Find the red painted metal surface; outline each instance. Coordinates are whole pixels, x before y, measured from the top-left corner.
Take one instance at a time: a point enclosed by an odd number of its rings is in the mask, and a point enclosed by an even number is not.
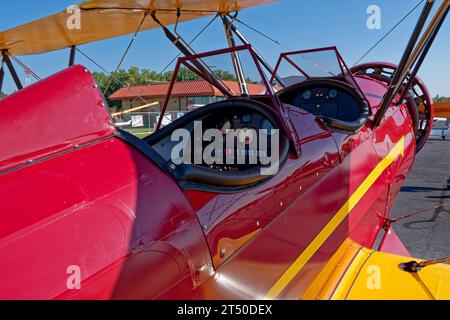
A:
[[[0,176],[0,191],[3,200],[0,204],[1,225],[0,230],[0,299],[50,299],[54,298],[95,299],[147,299],[156,298],[167,289],[185,279],[193,286],[211,273],[211,265],[203,234],[194,213],[173,180],[137,151],[120,140],[113,138],[20,170]],[[81,273],[81,290],[69,290],[66,283],[70,275],[66,272],[70,266],[79,266]],[[173,196],[160,202],[168,193]]]
[[[27,130],[38,146],[50,147],[61,142],[79,141],[89,143],[31,164],[27,167],[0,174],[0,220],[0,299],[112,299],[147,299],[156,298],[172,286],[186,283],[193,287],[211,275],[212,266],[203,233],[192,209],[175,182],[150,160],[131,146],[111,136],[112,130],[103,123],[105,109],[99,106],[97,97],[102,97],[94,90],[92,79],[81,67],[75,67],[12,97],[2,104],[2,112],[23,115],[19,104],[14,110],[10,104],[24,98],[34,98],[35,89],[39,95],[33,100],[33,108],[24,106],[31,114],[54,121],[59,120],[66,129],[61,132],[34,134],[31,126]],[[71,267],[79,268],[81,279],[81,290],[70,290],[70,275]],[[28,153],[27,143],[18,141],[15,147],[20,153]],[[25,123],[38,127],[52,127],[32,119],[23,119]],[[73,88],[75,105],[67,96],[69,87]],[[41,92],[45,87],[50,99],[48,104]],[[56,101],[61,101],[59,108],[64,109],[65,116],[55,108]],[[68,87],[48,93],[51,88],[56,88],[60,85]],[[161,201],[168,194],[172,195],[167,200]],[[103,128],[110,129],[102,136]],[[15,133],[9,132],[8,138]]]
[[[405,153],[392,164],[369,189],[362,199],[283,291],[280,298],[295,299],[301,296],[344,240],[348,237],[367,247],[373,246],[402,183],[412,166],[415,155],[414,135],[406,106],[391,107],[382,125],[373,130],[370,118],[363,129],[352,135],[329,131],[312,115],[296,107],[282,105],[302,150],[299,158],[294,151],[275,177],[253,188],[235,193],[183,191],[174,179],[129,143],[117,138],[106,110],[99,105],[103,100],[90,75],[81,67],[73,67],[0,102],[0,115],[14,123],[9,131],[5,124],[0,129],[6,139],[0,153],[0,220],[0,299],[261,299],[299,255],[324,228],[373,170],[401,138],[405,137]],[[372,113],[376,111],[387,86],[375,80],[363,76],[354,78],[372,106]],[[70,288],[70,269],[74,265],[81,270],[81,288]],[[23,128],[15,117],[21,117],[29,127]],[[387,248],[394,236],[387,236],[383,246]],[[29,133],[40,128],[44,128],[42,135]],[[48,126],[57,121],[56,127]]]
[[[389,253],[406,257],[410,257],[411,256],[408,250],[402,242],[401,240],[396,233],[391,227],[386,233],[385,237],[384,237],[379,249],[379,251]]]
[[[0,172],[9,169],[25,164],[31,160],[35,161],[105,137],[111,136],[115,131],[103,97],[90,73],[83,66],[74,66],[37,83],[5,98],[0,101],[0,144]]]
[[[416,151],[419,152],[428,140],[432,130],[434,121],[434,109],[432,96],[424,82],[417,75],[412,84],[413,91],[417,92],[418,96],[416,96],[414,101],[409,103],[417,104],[419,115],[418,119],[415,120],[420,123],[421,128],[418,133],[418,140],[416,143]],[[358,76],[358,78],[368,78],[385,86],[388,86],[391,80],[390,76],[384,72],[388,70],[393,74],[398,67],[397,65],[386,62],[371,62],[352,67],[351,72],[358,74],[363,73],[363,76]],[[403,91],[396,98],[397,102],[403,95]],[[424,100],[419,103],[420,100]],[[405,96],[406,98],[409,94]]]
[[[244,245],[249,240],[267,226],[281,213],[302,195],[306,193],[312,186],[338,164],[339,156],[337,148],[331,134],[319,126],[312,115],[301,111],[297,108],[289,107],[292,120],[296,128],[309,128],[305,130],[299,130],[299,136],[302,147],[302,156],[298,159],[292,155],[278,174],[266,183],[245,192],[233,194],[218,194],[204,193],[196,191],[187,193],[197,212],[200,222],[205,228],[209,246],[216,267],[218,267]]]

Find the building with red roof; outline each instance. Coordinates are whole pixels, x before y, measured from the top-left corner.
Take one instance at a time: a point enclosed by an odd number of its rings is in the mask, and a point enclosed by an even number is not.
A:
[[[198,106],[201,106],[224,99],[223,94],[215,87],[205,80],[195,80],[191,81],[176,82],[169,103],[167,111],[186,111]],[[151,84],[143,86],[132,86],[119,89],[108,98],[111,100],[121,101],[123,110],[138,107],[145,104],[142,99],[149,103],[158,102],[162,105],[164,104],[169,88],[170,83],[162,83],[158,84]],[[249,91],[250,95],[258,95],[263,94],[266,90],[264,85],[258,84],[248,84]],[[230,81],[222,81],[228,88],[238,95],[240,94],[240,87],[238,82]],[[158,111],[159,107],[157,106],[145,111]]]

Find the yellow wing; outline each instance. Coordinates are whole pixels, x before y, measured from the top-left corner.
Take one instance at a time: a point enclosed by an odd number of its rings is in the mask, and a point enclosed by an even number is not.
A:
[[[15,55],[29,55],[42,53],[120,36],[135,32],[143,19],[145,12],[152,11],[156,12],[159,19],[164,25],[170,25],[176,23],[176,12],[179,7],[182,13],[179,21],[183,22],[219,13],[226,13],[274,2],[279,0],[90,0],[82,3],[75,7],[36,21],[4,31],[0,33],[0,49],[6,49]],[[148,16],[140,30],[147,30],[160,27]]]
[[[400,270],[399,265],[414,260],[421,262],[421,260],[404,257],[382,252],[377,252],[363,247],[352,241],[347,239],[324,268],[308,289],[302,298],[308,300],[403,300],[450,300],[450,265],[442,263],[424,268],[418,273],[414,274]]]

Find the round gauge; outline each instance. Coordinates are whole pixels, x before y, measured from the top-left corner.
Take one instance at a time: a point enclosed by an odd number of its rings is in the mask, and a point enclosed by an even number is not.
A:
[[[338,95],[338,94],[337,90],[333,89],[331,91],[330,89],[329,96],[330,98],[335,99]]]
[[[304,92],[302,96],[304,100],[308,100],[311,99],[312,96],[312,92],[309,90],[308,90]]]

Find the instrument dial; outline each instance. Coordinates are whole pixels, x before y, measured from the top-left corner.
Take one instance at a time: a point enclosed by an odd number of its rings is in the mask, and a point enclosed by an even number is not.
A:
[[[304,92],[302,96],[304,100],[308,100],[311,99],[312,96],[312,92],[309,90],[308,90]]]
[[[330,98],[335,99],[338,95],[338,94],[337,90],[333,89],[331,91],[330,89],[329,96]]]

